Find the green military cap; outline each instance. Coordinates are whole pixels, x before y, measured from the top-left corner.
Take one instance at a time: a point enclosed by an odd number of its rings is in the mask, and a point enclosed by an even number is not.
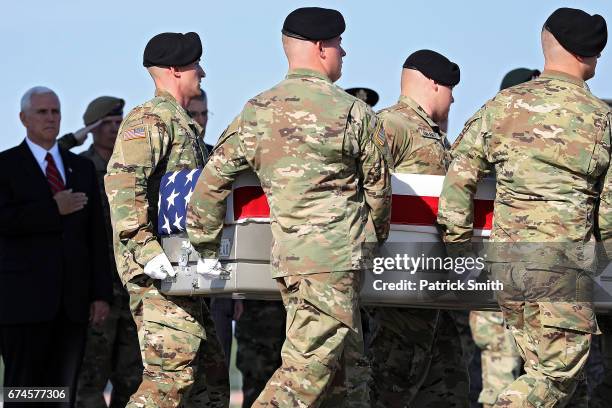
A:
[[[542,73],[536,69],[521,68],[517,68],[508,72],[503,78],[500,86],[500,90],[501,90],[523,83],[531,80],[538,77]]]
[[[110,116],[123,115],[123,108],[126,102],[122,99],[108,96],[102,96],[95,99],[88,105],[83,117],[85,125],[88,126],[105,117]]]
[[[344,91],[362,100],[371,107],[375,106],[379,99],[379,96],[377,92],[371,89],[358,87],[359,88],[349,88]]]

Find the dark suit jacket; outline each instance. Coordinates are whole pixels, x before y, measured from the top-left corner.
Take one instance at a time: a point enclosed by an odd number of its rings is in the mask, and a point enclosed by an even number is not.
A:
[[[92,163],[86,159],[60,149],[66,175],[66,188],[78,192],[84,192],[89,198],[84,209],[65,216],[60,215],[46,178],[25,141],[18,146],[0,153],[0,324],[34,323],[53,320],[62,310],[73,322],[87,322],[89,315],[89,304],[95,300],[111,300],[112,288],[104,223],[95,171]]]

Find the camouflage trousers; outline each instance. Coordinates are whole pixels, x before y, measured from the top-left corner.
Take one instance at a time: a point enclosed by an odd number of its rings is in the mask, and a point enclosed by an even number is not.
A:
[[[89,325],[85,349],[81,367],[78,378],[76,398],[76,407],[89,408],[107,408],[103,393],[108,381],[112,382],[112,390],[110,408],[116,408],[125,407],[131,395],[137,390],[142,378],[142,364],[137,332],[129,307],[129,296],[121,284],[114,281],[113,288],[113,300],[108,317],[100,326]]]
[[[481,350],[482,384],[482,390],[477,401],[486,408],[494,405],[498,395],[518,377],[522,363],[522,360],[514,344],[511,334],[505,328],[502,312],[471,311],[470,316],[470,325],[473,338],[476,344]]]
[[[250,300],[243,300],[244,309],[240,319],[236,322],[235,333],[237,348],[236,365],[242,374],[243,408],[250,408],[276,370],[281,366],[281,350],[285,337],[285,327],[286,313],[282,301]]]
[[[373,407],[389,408],[402,407],[469,407],[469,380],[466,361],[458,329],[454,318],[449,312],[427,309],[377,307],[369,309],[371,336],[365,341],[372,370],[371,398]]]
[[[599,333],[592,303],[583,300],[590,298],[591,282],[589,277],[576,270],[559,270],[553,271],[527,267],[523,263],[493,264],[491,268],[494,278],[502,282],[504,289],[496,294],[507,325],[514,339],[520,354],[525,362],[524,367],[525,372],[498,395],[495,407],[587,407],[586,381],[583,370],[588,357],[593,334]]]
[[[201,298],[182,296],[168,296],[159,292],[156,286],[157,282],[144,275],[139,275],[126,284],[130,297],[130,308],[137,327],[142,360],[144,367],[141,384],[135,394],[133,394],[127,406],[131,408],[176,407],[229,407],[229,376],[225,364],[224,355],[208,310]]]
[[[369,407],[368,369],[364,355],[359,306],[360,272],[351,271],[292,276],[277,279],[286,311],[286,338],[281,350],[281,366],[276,370],[255,402],[254,407]]]

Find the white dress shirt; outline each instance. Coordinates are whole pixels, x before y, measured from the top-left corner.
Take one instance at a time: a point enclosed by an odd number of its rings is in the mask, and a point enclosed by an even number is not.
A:
[[[66,179],[65,171],[62,159],[59,150],[57,142],[54,144],[52,148],[48,151],[33,142],[26,136],[26,142],[29,148],[34,156],[42,171],[46,178],[46,172],[47,162],[45,159],[47,153],[50,153],[54,160],[60,174],[65,185]]]

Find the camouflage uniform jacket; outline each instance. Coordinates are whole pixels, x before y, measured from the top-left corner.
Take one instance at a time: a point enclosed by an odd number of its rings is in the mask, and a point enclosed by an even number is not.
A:
[[[480,109],[468,122],[453,147],[453,159],[445,180],[439,206],[438,222],[444,227],[445,242],[468,243],[472,235],[473,211],[471,198],[479,178],[488,165],[492,165],[496,173],[497,186],[491,242],[571,242],[576,252],[568,255],[571,262],[580,262],[581,244],[594,240],[594,227],[598,221],[601,237],[605,241],[612,237],[612,201],[609,166],[610,158],[610,110],[603,102],[592,95],[584,81],[559,72],[546,71],[537,79],[502,91]],[[551,253],[551,257],[541,261],[544,266],[563,258],[563,253]],[[513,259],[489,258],[493,261],[507,261]],[[598,220],[596,209],[599,201]]]
[[[438,126],[429,116],[414,100],[407,96],[401,96],[397,104],[379,111],[377,116],[383,121],[383,126],[391,152],[395,172],[434,175],[445,175],[448,165],[448,151],[450,147],[445,135]]]
[[[168,92],[158,91],[155,98],[133,109],[122,122],[112,156],[108,165],[108,172],[105,178],[105,186],[108,197],[113,228],[113,238],[115,258],[119,273],[124,284],[138,274],[142,274],[144,265],[154,257],[163,252],[157,237],[157,214],[159,187],[160,181],[165,173],[186,169],[200,168],[204,166],[207,154],[206,149],[200,137],[202,129],[188,114]]]
[[[273,241],[271,263],[273,277],[361,269],[363,259],[361,243],[384,241],[388,235],[391,196],[388,149],[383,131],[372,110],[362,101],[349,95],[323,75],[311,70],[292,70],[281,83],[248,101],[240,115],[222,135],[198,182],[188,208],[187,228],[192,244],[204,258],[216,257],[225,209],[225,198],[231,193],[231,185],[239,172],[251,169],[257,174],[268,200]]]

